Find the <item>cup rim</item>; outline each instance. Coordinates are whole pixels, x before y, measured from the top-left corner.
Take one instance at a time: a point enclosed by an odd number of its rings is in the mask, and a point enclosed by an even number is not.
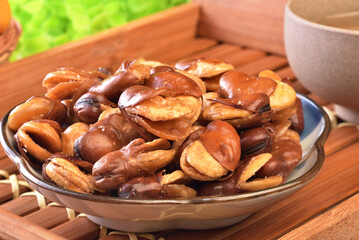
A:
[[[298,0],[289,0],[285,6],[285,14],[287,17],[290,16],[296,20],[297,21],[305,25],[318,29],[325,31],[333,32],[334,33],[351,35],[355,36],[359,36],[359,31],[355,30],[346,29],[335,27],[333,27],[314,22],[306,19],[302,17],[295,13],[291,7],[292,2],[296,1],[300,1]]]

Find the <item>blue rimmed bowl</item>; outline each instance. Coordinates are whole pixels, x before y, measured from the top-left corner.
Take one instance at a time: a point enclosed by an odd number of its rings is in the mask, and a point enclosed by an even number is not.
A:
[[[320,106],[305,96],[298,94],[302,101],[305,124],[305,128],[301,135],[303,154],[302,160],[291,173],[285,183],[279,186],[255,192],[243,193],[236,195],[218,197],[214,196],[206,197],[197,197],[189,199],[145,200],[123,199],[112,197],[83,194],[62,189],[44,181],[40,173],[34,170],[15,148],[14,133],[7,127],[7,122],[9,113],[5,115],[1,123],[0,136],[0,141],[8,156],[17,166],[21,174],[32,187],[49,199],[67,207],[86,214],[89,219],[98,224],[109,228],[133,232],[148,232],[179,228],[184,229],[206,229],[223,227],[239,222],[252,214],[277,202],[300,189],[312,180],[317,174],[323,165],[324,159],[323,145],[328,136],[330,129],[330,124],[328,116]]]

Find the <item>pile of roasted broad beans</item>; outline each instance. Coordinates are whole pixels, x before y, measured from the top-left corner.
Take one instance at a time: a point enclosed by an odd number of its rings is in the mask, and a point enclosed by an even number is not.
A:
[[[302,157],[299,133],[304,129],[302,106],[288,79],[282,79],[272,71],[265,70],[254,76],[234,70],[233,66],[221,60],[212,58],[201,58],[180,61],[173,66],[158,62],[141,59],[123,62],[115,73],[109,68],[101,68],[96,71],[88,72],[74,68],[61,68],[46,75],[42,83],[47,90],[46,95],[32,97],[12,110],[8,119],[8,126],[14,132],[19,152],[31,166],[42,172],[44,180],[65,189],[83,193],[124,198],[149,199],[180,198],[191,198],[197,196],[221,196],[261,190],[282,184]]]

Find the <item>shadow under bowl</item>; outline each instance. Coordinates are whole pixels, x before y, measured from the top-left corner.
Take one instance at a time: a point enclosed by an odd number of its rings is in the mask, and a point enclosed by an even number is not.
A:
[[[32,187],[47,198],[69,208],[86,214],[89,219],[98,224],[113,229],[132,232],[150,232],[171,229],[210,229],[228,226],[238,222],[258,211],[272,205],[303,187],[315,177],[323,165],[324,159],[323,145],[330,131],[329,119],[324,110],[310,99],[301,95],[297,95],[302,99],[305,123],[305,128],[301,134],[301,140],[303,151],[303,158],[290,175],[285,183],[279,186],[259,191],[228,196],[222,196],[198,197],[186,199],[139,200],[84,194],[62,189],[43,180],[41,173],[33,169],[20,154],[17,150],[13,132],[8,127],[7,123],[9,112],[5,115],[1,123],[0,134],[0,141],[8,156],[17,166],[21,174]]]

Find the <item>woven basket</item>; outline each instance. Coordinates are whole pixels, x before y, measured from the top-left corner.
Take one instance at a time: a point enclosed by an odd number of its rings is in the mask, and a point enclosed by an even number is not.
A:
[[[22,31],[21,27],[19,23],[13,19],[12,19],[10,23],[9,29],[7,29],[4,33],[0,35],[0,65],[3,64],[7,63],[9,58],[11,54],[14,50],[15,49]]]

